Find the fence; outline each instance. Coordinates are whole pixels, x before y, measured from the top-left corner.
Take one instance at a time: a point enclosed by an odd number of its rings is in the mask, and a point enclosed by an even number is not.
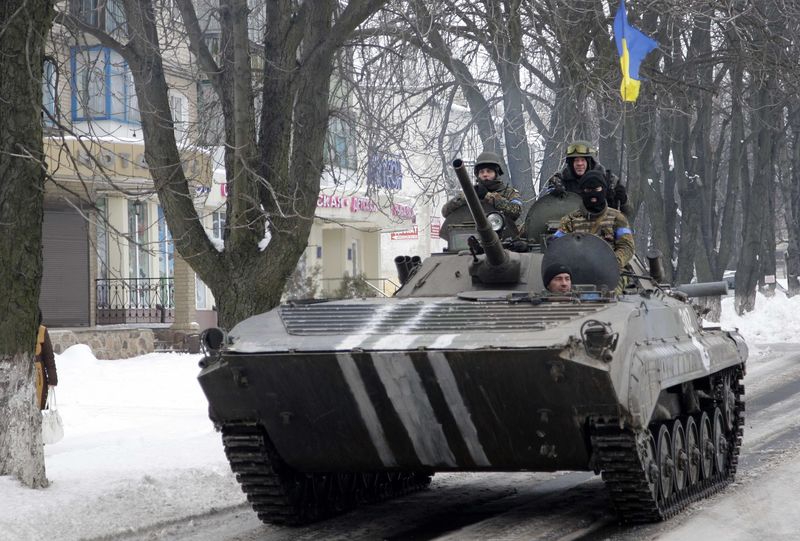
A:
[[[114,279],[96,279],[96,317],[97,325],[121,324],[130,323],[170,323],[174,321],[174,278],[116,278]]]

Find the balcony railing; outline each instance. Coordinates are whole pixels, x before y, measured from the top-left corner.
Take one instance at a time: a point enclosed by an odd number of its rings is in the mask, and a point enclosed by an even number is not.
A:
[[[174,280],[170,278],[124,278],[120,279],[96,279],[96,320],[98,325],[137,323],[170,323],[174,321]]]

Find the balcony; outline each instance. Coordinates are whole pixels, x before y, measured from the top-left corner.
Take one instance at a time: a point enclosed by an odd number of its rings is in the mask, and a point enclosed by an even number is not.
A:
[[[156,323],[172,323],[174,319],[174,278],[124,278],[120,279],[96,279],[96,325]]]

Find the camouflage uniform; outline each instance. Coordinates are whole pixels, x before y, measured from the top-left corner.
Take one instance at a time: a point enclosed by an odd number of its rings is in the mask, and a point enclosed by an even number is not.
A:
[[[485,182],[479,180],[475,185],[478,194],[485,190],[485,194],[478,196],[483,200],[490,193],[497,193],[501,197],[491,203],[499,211],[501,211],[513,224],[520,215],[522,208],[521,194],[513,187],[502,182],[500,178],[503,174],[499,156],[492,152],[484,151],[477,158],[474,169],[474,173],[477,178],[480,169],[487,166],[495,170],[496,176],[494,180]],[[442,216],[446,217],[460,207],[467,204],[462,194],[447,202],[442,209]]]
[[[556,238],[569,233],[589,233],[599,236],[608,242],[613,247],[620,271],[626,266],[634,255],[634,241],[631,228],[623,213],[607,206],[600,214],[591,214],[582,205],[581,208],[565,216],[561,220],[559,230],[554,234]]]

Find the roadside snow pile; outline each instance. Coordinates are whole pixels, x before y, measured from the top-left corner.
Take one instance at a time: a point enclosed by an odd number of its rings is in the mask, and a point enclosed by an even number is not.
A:
[[[738,328],[748,344],[798,342],[798,332],[796,325],[792,324],[800,313],[800,296],[789,298],[782,292],[778,291],[772,298],[757,293],[755,311],[739,317],[734,311],[734,295],[723,298],[722,303],[721,322],[722,328]]]
[[[56,389],[59,409],[65,425],[65,438],[58,443],[45,446],[46,471],[51,486],[43,490],[29,490],[10,477],[0,477],[0,539],[78,539],[119,535],[184,517],[205,514],[213,510],[241,505],[245,500],[225,458],[219,434],[215,432],[207,414],[207,402],[196,380],[200,355],[176,354],[152,354],[124,360],[97,360],[87,345],[75,345],[56,357],[59,379]]]

